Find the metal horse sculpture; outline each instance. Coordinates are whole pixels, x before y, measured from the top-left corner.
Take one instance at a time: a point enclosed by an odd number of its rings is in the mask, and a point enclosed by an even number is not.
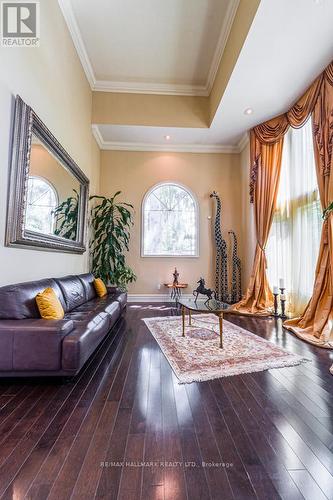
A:
[[[228,286],[227,247],[226,241],[223,239],[221,229],[221,202],[217,192],[213,191],[210,196],[211,198],[215,198],[217,203],[217,207],[214,226],[214,233],[216,248],[216,262],[215,285],[216,295],[218,299],[223,302],[228,302],[229,300]]]
[[[197,301],[199,294],[201,294],[207,296],[207,300],[205,302],[206,305],[213,297],[216,299],[216,294],[213,290],[205,288],[205,282],[204,278],[200,278],[198,282],[196,282],[200,285],[193,291],[193,295],[195,296],[195,302]]]
[[[231,230],[227,232],[233,237],[232,263],[232,274],[231,297],[231,303],[235,303],[241,300],[242,295],[241,288],[241,261],[237,254],[238,244],[236,234]]]

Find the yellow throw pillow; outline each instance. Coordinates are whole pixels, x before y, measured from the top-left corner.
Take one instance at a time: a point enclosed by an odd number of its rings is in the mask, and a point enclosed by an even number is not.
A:
[[[37,294],[36,301],[40,314],[43,319],[52,320],[59,320],[64,318],[64,310],[58,297],[53,289],[49,287],[42,292]]]
[[[106,295],[107,295],[107,289],[102,279],[98,278],[94,280],[94,286],[98,297],[102,297]]]

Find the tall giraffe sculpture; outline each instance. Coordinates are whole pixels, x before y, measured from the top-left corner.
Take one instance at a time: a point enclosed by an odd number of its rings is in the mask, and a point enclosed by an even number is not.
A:
[[[231,296],[231,303],[235,303],[241,300],[242,293],[241,290],[241,261],[238,255],[238,244],[236,235],[234,231],[230,230],[228,234],[232,235],[233,239],[232,262],[232,273]]]
[[[211,198],[215,198],[217,204],[214,227],[214,233],[216,249],[216,262],[215,285],[215,289],[218,300],[225,302],[229,302],[228,285],[228,278],[227,255],[227,245],[225,240],[223,239],[221,229],[221,201],[217,192],[213,191],[210,196]]]

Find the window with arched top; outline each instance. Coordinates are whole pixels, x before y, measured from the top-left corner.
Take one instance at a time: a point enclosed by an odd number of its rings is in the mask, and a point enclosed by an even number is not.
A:
[[[53,234],[55,219],[53,213],[58,204],[58,195],[56,190],[52,184],[47,180],[38,176],[29,176],[28,183],[26,217],[26,228],[30,230],[40,232],[46,234]]]
[[[147,257],[167,257],[171,256],[190,257],[197,257],[199,254],[199,213],[197,200],[190,190],[179,184],[170,182],[166,182],[157,185],[150,189],[146,194],[143,201],[142,212],[142,256]]]

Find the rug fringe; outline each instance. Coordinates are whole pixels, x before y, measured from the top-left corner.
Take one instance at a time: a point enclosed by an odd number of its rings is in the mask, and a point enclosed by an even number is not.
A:
[[[165,353],[162,351],[167,360],[172,368],[180,384],[192,383],[199,382],[203,382],[220,378],[224,378],[236,376],[244,374],[255,373],[268,370],[275,369],[297,366],[303,363],[310,362],[311,360],[304,358],[297,360],[285,362],[280,362],[277,367],[271,366],[263,368],[257,366],[255,369],[244,369],[237,371],[236,369],[234,373],[230,374],[222,373],[210,374],[205,376],[185,375],[179,375],[173,367]]]

